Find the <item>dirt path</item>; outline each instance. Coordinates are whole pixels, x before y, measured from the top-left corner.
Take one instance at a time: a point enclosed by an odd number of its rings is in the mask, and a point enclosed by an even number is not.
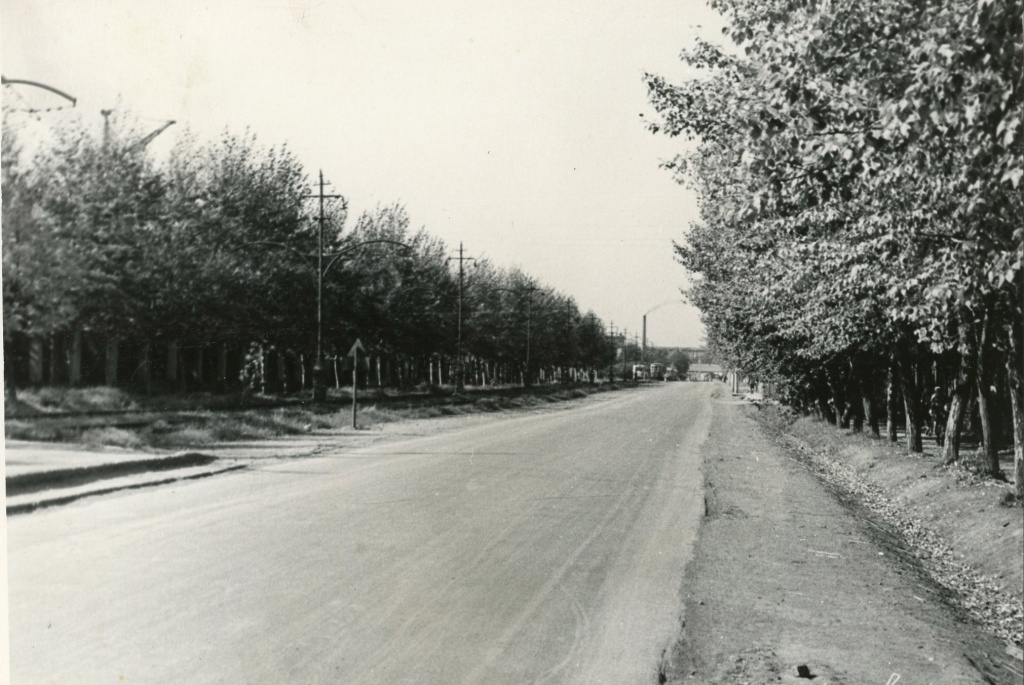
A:
[[[749,414],[751,408],[723,397],[715,410],[704,456],[707,514],[682,587],[685,621],[682,638],[664,659],[663,683],[787,683],[909,685],[972,683],[1021,683],[1019,662],[1005,655],[1005,646],[944,602],[942,592],[901,548],[900,540],[851,503],[845,504],[798,462],[770,441]]]

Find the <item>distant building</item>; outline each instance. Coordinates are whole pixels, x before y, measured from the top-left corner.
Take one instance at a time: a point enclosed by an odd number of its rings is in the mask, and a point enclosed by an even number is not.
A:
[[[714,361],[706,348],[678,348],[685,354],[691,365],[700,364],[712,364]]]
[[[702,382],[716,380],[724,380],[725,374],[721,366],[717,364],[703,363],[691,363],[687,373],[687,380],[698,382]]]

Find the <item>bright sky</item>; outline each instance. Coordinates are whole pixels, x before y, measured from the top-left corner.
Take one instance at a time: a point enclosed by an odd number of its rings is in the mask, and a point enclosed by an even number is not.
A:
[[[461,240],[470,256],[486,256],[499,265],[516,265],[621,328],[637,334],[648,311],[648,339],[659,345],[700,345],[703,333],[696,310],[681,303],[686,273],[673,259],[672,240],[682,240],[696,213],[695,198],[658,165],[679,150],[682,143],[646,132],[640,114],[652,115],[641,76],[647,71],[672,77],[685,73],[676,56],[698,34],[714,40],[721,35],[719,18],[698,0],[521,0],[513,2],[383,0],[309,1],[0,0],[0,66],[5,77],[40,81],[77,97],[77,114],[101,122],[100,109],[123,106],[157,127],[168,118],[179,122],[154,141],[153,149],[169,146],[186,125],[201,136],[250,128],[266,146],[287,143],[314,176],[319,169],[357,213],[381,203],[403,202],[413,221],[456,249]]]

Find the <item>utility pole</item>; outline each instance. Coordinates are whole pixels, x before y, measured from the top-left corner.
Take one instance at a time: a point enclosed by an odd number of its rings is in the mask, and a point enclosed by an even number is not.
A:
[[[110,133],[109,118],[113,111],[112,109],[102,109],[100,112],[104,119],[103,130],[103,148],[105,152],[109,142]]]
[[[566,340],[563,358],[562,380],[563,384],[569,381],[569,371],[568,367],[571,360],[570,354],[572,345],[572,338],[570,325],[571,323],[571,299],[566,298],[565,322]]]
[[[306,198],[315,197],[319,199],[318,238],[318,248],[316,253],[308,254],[300,251],[289,245],[279,242],[263,240],[253,242],[252,245],[264,245],[288,250],[306,260],[315,260],[317,271],[317,309],[316,358],[313,369],[313,401],[322,401],[326,399],[326,387],[325,378],[327,370],[323,362],[322,327],[323,315],[323,280],[332,267],[345,255],[370,244],[388,244],[408,249],[412,246],[398,241],[386,239],[375,239],[354,244],[336,252],[324,253],[324,199],[342,199],[344,208],[344,196],[337,194],[326,194],[324,190],[325,183],[322,170],[319,174],[319,186],[318,193],[304,196]]]
[[[590,334],[588,335],[590,350],[589,356],[591,361],[588,364],[589,368],[587,375],[590,382],[596,382],[596,368],[595,357],[599,356],[600,345],[597,337],[596,316],[594,312],[590,311],[587,316],[590,322]]]
[[[120,338],[114,337],[106,341],[105,358],[104,382],[111,387],[118,384],[118,349],[120,345]],[[151,133],[143,136],[127,147],[126,151],[130,153],[142,148],[149,144],[159,135],[175,124],[172,119]],[[99,114],[103,117],[103,134],[102,149],[104,157],[109,154],[111,146],[111,116],[115,110],[100,110]],[[150,342],[147,338],[145,345],[145,358],[142,375],[147,395],[150,390],[151,379],[150,362],[147,357],[150,352]]]
[[[328,198],[342,198],[339,194],[325,195],[324,190],[325,183],[322,168],[319,173],[319,192],[317,196],[319,203],[318,231],[317,274],[317,342],[315,362],[313,368],[313,400],[320,403],[326,399],[326,368],[323,363],[322,344],[322,338],[323,300],[322,295],[323,279],[325,270],[323,265],[324,257],[324,200]],[[357,357],[353,357],[354,369]]]
[[[526,345],[526,375],[524,385],[528,387],[532,384],[532,376],[530,364],[530,350],[531,334],[532,312],[532,293],[537,289],[536,286],[530,285],[526,287],[528,300],[527,336]]]
[[[464,385],[462,362],[462,318],[463,302],[464,280],[464,261],[476,262],[475,258],[466,257],[462,241],[461,240],[457,257],[449,257],[447,261],[457,260],[459,264],[459,289],[458,306],[457,339],[456,380],[456,391],[463,389]]]
[[[611,357],[609,363],[609,383],[614,382],[614,364],[617,358],[617,350],[615,342],[616,337],[614,322],[610,323],[609,331],[611,338]]]

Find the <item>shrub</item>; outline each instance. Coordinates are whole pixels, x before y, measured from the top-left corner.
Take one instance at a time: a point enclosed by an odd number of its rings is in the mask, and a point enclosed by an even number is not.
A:
[[[136,449],[146,444],[140,435],[133,431],[114,427],[104,427],[102,428],[94,428],[86,430],[81,434],[80,441],[85,444],[95,446],[111,446]]]
[[[215,441],[209,429],[193,425],[186,425],[177,427],[165,433],[152,436],[154,446],[165,447],[187,447],[205,445]]]

